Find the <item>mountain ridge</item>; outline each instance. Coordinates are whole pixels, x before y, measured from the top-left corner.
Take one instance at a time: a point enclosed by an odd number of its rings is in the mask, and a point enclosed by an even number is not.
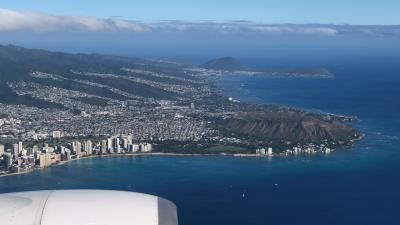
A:
[[[233,57],[227,56],[225,57],[219,58],[211,60],[200,66],[203,68],[216,70],[235,71],[248,71],[252,70],[251,68],[246,66],[243,64],[237,59]]]

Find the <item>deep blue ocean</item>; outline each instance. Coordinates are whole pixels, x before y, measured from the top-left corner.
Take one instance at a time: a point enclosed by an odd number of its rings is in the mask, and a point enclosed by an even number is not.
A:
[[[356,116],[361,120],[353,125],[366,134],[364,139],[351,148],[335,152],[329,155],[305,156],[282,158],[238,158],[227,156],[166,156],[106,157],[81,160],[24,175],[0,177],[0,193],[32,190],[78,188],[111,189],[143,192],[164,197],[173,201],[178,206],[180,225],[337,225],[396,225],[400,223],[400,57],[375,57],[350,57],[342,59],[318,61],[318,57],[308,60],[290,61],[293,66],[319,66],[327,68],[336,75],[335,79],[274,78],[229,76],[220,79],[218,83],[228,96],[232,96],[244,101],[292,106],[308,110]],[[260,67],[267,66],[285,67],[285,60],[267,63],[265,59],[248,59],[247,63]]]

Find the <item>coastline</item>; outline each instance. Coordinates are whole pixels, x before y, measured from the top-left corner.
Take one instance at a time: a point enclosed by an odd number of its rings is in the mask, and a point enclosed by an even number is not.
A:
[[[148,156],[155,155],[187,156],[195,156],[218,155],[227,155],[239,157],[264,157],[264,155],[253,154],[249,151],[244,151],[235,150],[231,152],[226,152],[226,149],[217,151],[213,150],[209,150],[206,154],[200,152],[207,152],[202,149],[202,145],[199,145],[200,151],[192,149],[190,149],[192,153],[131,153],[115,154],[97,155],[93,155],[87,156],[80,158],[81,155],[79,153],[76,159],[70,159],[66,161],[57,161],[58,159],[51,162],[50,163],[40,164],[43,167],[38,167],[37,161],[26,166],[22,164],[17,165],[18,168],[12,168],[13,171],[19,171],[17,172],[8,171],[0,175],[1,176],[6,176],[22,174],[28,173],[38,169],[44,169],[47,167],[58,165],[62,165],[70,161],[79,160],[85,158],[97,157],[120,156],[137,156],[144,155]],[[264,137],[256,137],[254,142],[250,137],[252,135],[256,133],[248,129],[238,129],[237,134],[234,134],[236,128],[237,122],[234,122],[232,126],[225,131],[225,128],[220,128],[218,123],[221,118],[225,119],[224,117],[219,115],[207,120],[211,125],[213,121],[218,125],[213,126],[209,129],[205,126],[203,130],[209,130],[216,132],[221,132],[221,135],[214,137],[219,139],[219,143],[222,143],[221,145],[226,145],[229,147],[237,147],[236,144],[239,143],[249,148],[254,148],[253,143],[262,143],[258,145],[263,146],[271,145],[272,140],[267,143],[268,136],[269,138],[268,129],[265,129],[265,125],[261,128],[259,132],[263,134],[266,133],[268,134]],[[209,95],[215,97],[210,103],[206,101],[200,103],[204,103],[205,107],[209,105],[218,108],[220,104],[222,105],[227,102],[229,103],[226,112],[234,114],[240,113],[242,111],[246,111],[242,108],[252,106],[248,109],[252,112],[262,111],[265,114],[260,114],[261,122],[268,123],[268,118],[273,118],[274,120],[277,113],[283,113],[274,108],[269,111],[272,115],[265,113],[265,109],[262,105],[266,106],[269,104],[260,104],[261,107],[257,106],[259,104],[245,103],[245,105],[239,104],[232,104],[228,102],[236,102],[232,100],[227,101],[228,96],[222,95],[220,96],[219,92],[224,90],[213,86],[217,86],[215,82],[211,82],[211,86],[208,85],[212,94],[216,88],[215,95]],[[303,112],[291,112],[292,114],[287,113],[287,116],[283,120],[279,119],[277,123],[280,127],[289,127],[286,130],[290,130],[292,125],[291,118],[297,118],[292,115],[293,113],[301,119],[305,118],[304,117]],[[320,118],[323,115],[312,115],[313,119],[311,122],[318,125],[322,123],[322,125],[328,126],[330,125]],[[240,122],[244,121],[247,125],[255,122],[251,120],[253,114],[246,112],[244,117],[239,117]],[[284,151],[290,151],[286,146],[293,147],[287,144],[282,147],[283,144],[280,142],[278,140],[276,144],[274,140],[275,146],[273,146],[276,153],[276,145],[279,152]],[[328,143],[327,138],[324,143],[330,151],[337,146],[333,143],[334,146],[332,147],[330,142]],[[172,152],[176,151],[176,146],[172,146],[172,150],[168,149],[162,149],[163,151],[167,151]],[[278,131],[277,135],[278,137],[284,135],[291,135],[286,132],[279,133]],[[311,132],[307,132],[306,126],[304,127],[305,133],[308,134]],[[353,139],[349,140],[347,137],[345,141],[353,142]],[[280,153],[275,156],[286,156]],[[204,115],[214,114],[208,111],[204,111],[209,114]],[[227,132],[230,128],[232,132],[230,134]],[[313,146],[311,146],[312,150],[306,150],[311,151],[314,153]],[[319,129],[321,129],[325,126],[319,126]],[[337,129],[339,130],[344,132],[343,129]],[[319,139],[321,142],[321,138],[316,135]],[[337,117],[332,114],[328,114],[335,117]],[[216,147],[219,147],[220,144],[217,144]],[[309,136],[313,136],[315,132]],[[189,145],[189,149],[193,147]],[[300,149],[304,148],[300,145]],[[225,108],[222,108],[224,113]],[[293,108],[288,108],[289,111]],[[343,121],[347,118],[342,118]],[[141,152],[148,152],[146,150]],[[235,72],[241,72],[240,70]],[[212,148],[215,146],[210,146]],[[245,154],[240,154],[242,152]],[[318,143],[316,147],[318,147]],[[80,144],[80,148],[82,147]],[[304,146],[305,148],[308,146]],[[284,130],[286,129],[279,129]],[[28,169],[21,169],[26,168]]]
[[[182,153],[172,153],[154,152],[152,153],[135,153],[115,154],[95,155],[79,158],[72,159],[65,161],[61,161],[57,163],[47,167],[41,168],[36,168],[29,170],[13,173],[0,174],[0,177],[14,176],[26,174],[39,170],[46,169],[50,167],[54,167],[64,165],[74,161],[84,160],[93,158],[112,157],[135,156],[189,156],[193,157],[206,156],[224,156],[228,157],[249,158],[268,158],[270,159],[274,157],[287,157],[291,155],[281,153],[272,155],[264,155],[248,153],[234,153],[236,154],[228,153],[213,153],[215,154],[207,153],[190,153],[186,154]],[[314,155],[322,152],[315,152],[307,155]],[[297,155],[303,155],[306,153],[301,153]]]
[[[72,159],[64,161],[60,161],[60,162],[47,167],[41,168],[34,168],[30,170],[27,170],[19,172],[12,173],[0,174],[0,178],[3,177],[21,175],[25,174],[30,173],[37,170],[47,169],[48,167],[52,167],[64,165],[69,163],[73,161],[83,160],[93,158],[110,157],[114,157],[121,156],[119,157],[128,156],[234,156],[237,154],[228,154],[222,153],[210,154],[190,153],[192,154],[174,153],[169,153],[155,152],[153,153],[136,153],[116,154],[94,155],[80,158]],[[260,155],[253,154],[253,156],[258,156]],[[252,154],[247,154],[250,155]]]

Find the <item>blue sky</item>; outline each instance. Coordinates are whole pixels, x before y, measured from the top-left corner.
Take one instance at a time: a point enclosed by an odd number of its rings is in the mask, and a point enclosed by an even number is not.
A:
[[[125,19],[144,21],[171,20],[184,20],[188,21],[209,20],[249,20],[254,22],[269,23],[294,23],[298,24],[311,23],[336,24],[358,24],[381,25],[389,25],[400,24],[400,0],[203,0],[199,1],[179,0],[146,0],[142,1],[128,0],[35,0],[2,0],[0,4],[0,8],[21,11],[34,11],[57,15],[80,16],[90,16],[100,18],[108,18],[111,16],[119,16]]]
[[[0,44],[13,44],[28,47],[71,52],[103,53],[144,57],[162,57],[185,58],[196,57],[202,60],[224,56],[265,57],[270,60],[281,57],[292,57],[294,62],[306,55],[329,56],[345,53],[363,55],[374,55],[378,52],[383,52],[387,55],[400,51],[400,12],[400,0],[276,0],[145,0],[141,1],[129,0],[0,0]]]

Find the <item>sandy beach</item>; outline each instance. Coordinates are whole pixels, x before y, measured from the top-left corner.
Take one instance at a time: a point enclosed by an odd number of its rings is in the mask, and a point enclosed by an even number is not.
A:
[[[59,163],[51,165],[50,167],[63,165],[73,161],[79,160],[83,160],[93,158],[106,157],[110,157],[137,156],[224,156],[245,157],[259,157],[259,155],[253,154],[225,154],[221,153],[215,154],[193,154],[171,153],[159,153],[156,152],[152,153],[136,153],[116,154],[94,155],[85,157],[72,159],[64,161],[60,161]],[[1,174],[0,177],[11,176],[26,174],[32,172],[36,170],[40,170],[48,168],[46,167],[44,168],[36,168],[29,170],[13,173]]]

